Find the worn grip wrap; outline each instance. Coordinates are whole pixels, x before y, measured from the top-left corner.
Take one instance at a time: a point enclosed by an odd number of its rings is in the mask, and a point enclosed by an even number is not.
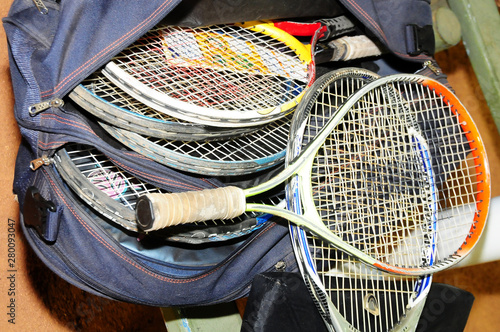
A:
[[[236,187],[229,186],[220,188],[169,194],[148,194],[140,197],[136,205],[136,219],[139,228],[145,231],[151,231],[176,225],[200,221],[224,219],[231,219],[241,215],[245,212],[245,196],[243,190]]]
[[[331,61],[346,61],[361,58],[381,55],[382,51],[377,44],[367,37],[363,35],[357,36],[346,36],[332,41],[327,44],[335,50],[334,56],[332,57]]]

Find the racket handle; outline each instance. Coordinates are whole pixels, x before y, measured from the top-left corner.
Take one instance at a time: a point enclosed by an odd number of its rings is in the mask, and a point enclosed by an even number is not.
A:
[[[136,204],[136,221],[139,228],[144,231],[152,231],[176,225],[208,220],[231,219],[239,216],[244,213],[246,204],[245,195],[242,189],[231,186],[219,188],[168,194],[163,194],[157,193],[144,195],[139,198]]]
[[[362,35],[356,36],[348,36],[337,39],[332,41],[328,43],[328,46],[335,50],[334,55],[331,61],[346,61],[361,58],[373,56],[377,56],[382,54],[382,50],[378,45],[366,36]]]

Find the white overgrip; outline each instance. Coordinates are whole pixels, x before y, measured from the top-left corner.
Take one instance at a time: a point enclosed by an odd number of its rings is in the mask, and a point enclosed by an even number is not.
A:
[[[213,189],[208,189],[200,191],[193,191],[169,194],[146,194],[149,203],[152,223],[146,230],[150,231],[177,225],[208,220],[231,219],[241,215],[245,212],[246,201],[244,193],[242,189],[232,186]],[[141,224],[141,215],[138,214],[138,223]]]

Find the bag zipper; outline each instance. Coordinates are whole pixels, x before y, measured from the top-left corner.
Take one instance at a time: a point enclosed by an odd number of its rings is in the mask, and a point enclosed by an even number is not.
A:
[[[38,114],[51,108],[59,108],[63,106],[64,106],[64,102],[62,99],[58,98],[54,98],[46,101],[34,104],[30,106],[29,107],[28,111],[31,116],[35,116]]]
[[[69,84],[57,94],[54,94],[54,98],[34,104],[29,107],[29,114],[33,116],[38,114],[54,106],[48,106],[48,104],[53,103],[58,104],[56,103],[62,102],[62,98],[75,88],[84,79],[111,60],[116,55],[126,48],[139,37],[143,35],[162,20],[168,13],[164,13],[171,7],[165,5],[165,9],[153,20],[139,29],[132,35],[128,37],[129,42],[124,45],[121,49],[105,57],[98,61],[95,61],[88,69],[81,71],[78,75],[79,78],[74,80],[75,83]],[[32,0],[37,6],[41,4],[42,6],[40,12],[47,13],[49,12],[42,0]],[[56,107],[60,107],[64,104],[56,105]],[[46,12],[43,8],[47,9]]]
[[[44,15],[47,15],[48,13],[48,8],[47,8],[42,0],[32,0],[35,5],[40,13]]]
[[[35,159],[30,162],[30,169],[34,171],[38,169],[43,166],[47,166],[53,163],[53,158],[49,158],[47,155],[43,155],[42,157]]]
[[[428,60],[423,63],[423,69],[427,68],[431,70],[435,75],[439,75],[443,73],[442,72],[435,64],[432,60]]]

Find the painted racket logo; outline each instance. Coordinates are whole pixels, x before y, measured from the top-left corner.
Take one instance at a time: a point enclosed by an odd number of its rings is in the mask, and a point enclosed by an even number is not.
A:
[[[373,315],[378,316],[380,313],[380,306],[377,298],[374,294],[370,293],[365,295],[363,300],[364,304],[364,309],[366,310]]]
[[[114,172],[110,170],[102,169],[98,169],[89,173],[87,177],[90,182],[95,185],[98,189],[106,194],[113,199],[117,200],[125,192],[126,192],[129,187],[125,179],[121,174]]]
[[[244,31],[233,30],[233,31],[199,29],[195,30],[181,30],[171,27],[164,30],[162,36],[163,51],[168,63],[172,66],[196,67],[217,70],[224,70],[230,67],[232,71],[241,72],[252,72],[256,74],[272,74],[297,80],[303,82],[307,82],[307,68],[300,60],[289,54],[283,53],[282,50],[269,48],[249,42],[246,38],[251,38],[245,34],[238,35]]]

